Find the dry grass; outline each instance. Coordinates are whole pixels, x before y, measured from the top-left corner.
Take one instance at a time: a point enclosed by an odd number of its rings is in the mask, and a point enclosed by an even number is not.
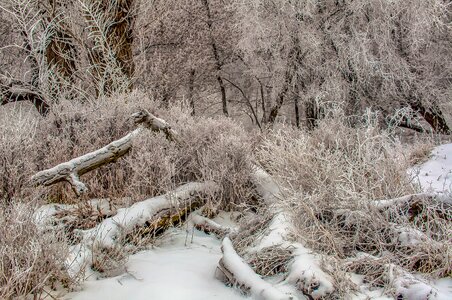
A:
[[[73,103],[65,101],[53,106],[50,115],[44,119],[38,116],[32,111],[16,109],[1,111],[0,123],[0,213],[4,215],[16,204],[33,202],[38,205],[49,203],[61,203],[78,204],[78,208],[67,212],[60,212],[61,226],[69,240],[52,246],[47,244],[57,238],[52,231],[40,236],[30,217],[27,221],[28,230],[21,241],[15,239],[14,231],[5,230],[2,234],[3,271],[0,276],[7,286],[2,295],[22,295],[39,290],[50,281],[67,280],[63,274],[65,253],[58,257],[53,248],[57,245],[77,242],[77,230],[95,226],[103,217],[82,204],[91,198],[110,198],[112,205],[123,206],[125,198],[129,199],[127,205],[164,193],[186,182],[212,180],[220,184],[221,190],[217,197],[207,199],[209,210],[213,216],[219,210],[237,209],[252,196],[253,190],[249,181],[249,159],[252,148],[252,140],[240,126],[225,118],[197,118],[190,116],[189,110],[184,107],[161,108],[142,93],[134,93],[102,99],[95,103]],[[127,134],[133,127],[130,115],[142,108],[148,110],[168,121],[178,133],[178,143],[169,141],[163,135],[149,131],[135,140],[132,151],[116,162],[84,175],[82,179],[89,188],[89,192],[78,199],[67,183],[60,183],[53,186],[36,188],[30,185],[29,178],[39,170],[45,169],[97,149]],[[124,265],[127,255],[136,248],[125,242],[116,249],[93,249],[94,269],[107,275],[114,274]],[[38,262],[27,260],[27,243],[34,245]],[[2,222],[4,228],[10,228],[18,224],[12,217],[3,217]],[[25,260],[6,262],[18,254]],[[49,261],[48,268],[54,271],[42,272],[46,267],[39,263]],[[27,204],[22,204],[31,215],[34,209]],[[21,272],[28,269],[30,274],[25,276]],[[143,241],[136,243],[142,246]]]
[[[41,299],[41,295],[45,294],[44,288],[57,283],[62,283],[67,287],[71,286],[76,278],[70,278],[65,270],[65,262],[69,251],[67,243],[63,232],[53,231],[40,232],[33,220],[33,210],[30,205],[17,204],[6,207],[0,207],[0,286],[0,299],[22,299],[26,296],[31,294],[37,299]]]
[[[286,200],[282,205],[289,208],[296,231],[293,239],[330,257],[334,264],[327,271],[334,277],[338,295],[344,295],[353,285],[343,273],[347,270],[365,274],[367,281],[380,286],[388,285],[384,273],[388,264],[395,264],[410,272],[421,272],[435,277],[451,275],[452,244],[448,235],[452,230],[446,208],[432,205],[428,200],[418,204],[415,214],[397,209],[381,211],[371,205],[372,200],[393,198],[418,192],[406,174],[406,169],[412,164],[423,160],[431,148],[431,143],[423,142],[406,147],[392,134],[379,128],[376,116],[370,113],[360,118],[353,117],[353,127],[339,110],[334,110],[310,133],[283,126],[260,137],[252,137],[230,119],[192,117],[185,107],[162,108],[141,93],[136,92],[84,104],[61,102],[46,119],[38,118],[31,112],[17,110],[2,112],[0,136],[0,172],[2,231],[2,254],[1,295],[7,297],[42,291],[43,286],[56,281],[69,282],[64,267],[68,241],[59,233],[49,232],[41,236],[31,220],[32,207],[19,203],[80,203],[90,198],[109,198],[118,206],[133,203],[168,191],[186,182],[212,180],[222,186],[218,197],[207,199],[209,215],[215,215],[218,210],[240,210],[244,216],[252,214],[258,218],[243,218],[242,230],[233,237],[234,245],[243,255],[265,231],[274,213],[257,201],[249,179],[252,154],[279,182]],[[89,193],[78,199],[67,184],[61,183],[49,188],[35,188],[29,185],[29,178],[36,172],[99,148],[129,132],[133,127],[129,115],[141,108],[146,109],[168,121],[178,133],[177,142],[168,141],[163,135],[149,131],[136,139],[130,153],[116,162],[84,175],[83,179],[89,187]],[[94,269],[108,276],[121,270],[130,251],[143,247],[142,237],[131,246],[126,240],[115,249],[93,249]],[[274,247],[245,257],[259,274],[267,276],[286,272],[291,257],[290,250]],[[81,207],[71,217],[65,236],[71,235],[76,230],[94,226],[103,218]],[[425,238],[413,244],[403,244],[400,233],[409,229],[422,233]],[[349,260],[362,252],[379,258],[368,265],[365,260]]]
[[[422,160],[430,146],[423,143],[418,149],[408,151],[395,137],[379,128],[377,118],[372,114],[364,115],[356,126],[350,126],[347,118],[342,115],[340,111],[333,111],[311,134],[286,127],[267,135],[257,153],[257,157],[265,168],[278,180],[287,198],[287,205],[293,213],[293,222],[296,228],[296,239],[313,249],[341,261],[363,252],[382,258],[371,265],[376,267],[369,270],[355,264],[352,269],[358,273],[361,267],[370,282],[377,284],[389,284],[383,280],[384,264],[390,263],[403,267],[409,272],[421,272],[434,277],[443,277],[451,274],[452,243],[448,234],[452,229],[447,213],[447,208],[442,208],[429,202],[420,205],[421,209],[414,214],[400,211],[390,213],[377,210],[371,204],[371,200],[388,199],[417,192],[417,187],[412,184],[406,173],[407,168],[414,162]],[[422,240],[404,245],[401,233],[413,230],[424,235]],[[337,283],[338,288],[349,285],[346,277],[341,277]]]
[[[224,118],[193,118],[185,108],[173,107],[167,110],[160,109],[158,105],[141,93],[137,92],[126,95],[119,95],[93,103],[84,104],[64,102],[53,108],[51,115],[45,119],[36,118],[33,114],[18,115],[17,110],[5,115],[1,120],[0,140],[1,140],[0,182],[3,192],[1,196],[2,201],[9,203],[20,199],[25,200],[36,195],[36,189],[29,187],[28,180],[35,172],[55,165],[99,148],[127,134],[133,127],[133,122],[128,118],[141,107],[147,109],[167,120],[180,135],[179,143],[168,142],[163,135],[149,132],[135,141],[133,149],[130,154],[116,163],[105,166],[82,177],[91,191],[82,200],[93,198],[104,198],[119,199],[129,196],[136,201],[163,193],[183,183],[198,180],[216,180],[222,187],[221,207],[225,208],[248,197],[251,189],[247,187],[248,179],[248,159],[252,144],[245,131],[231,120]],[[76,198],[69,185],[63,183],[41,190],[46,202],[69,203],[76,203],[81,200]]]

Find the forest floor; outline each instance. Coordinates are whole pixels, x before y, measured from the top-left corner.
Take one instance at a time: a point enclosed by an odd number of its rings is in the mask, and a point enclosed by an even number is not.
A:
[[[229,300],[242,299],[252,299],[241,294],[239,290],[232,289],[215,278],[218,262],[222,256],[221,242],[217,237],[184,226],[170,229],[150,248],[130,256],[123,273],[118,276],[107,278],[89,278],[82,285],[80,290],[64,295],[53,295],[65,299],[83,300],[106,299],[131,299],[136,300],[153,299],[157,300],[162,299],[225,299]],[[435,148],[427,161],[409,170],[408,173],[415,176],[424,190],[439,193],[448,193],[452,186],[452,144],[446,144]],[[385,295],[384,290],[369,288],[361,282],[360,276],[351,274],[353,281],[359,285],[361,292],[350,294],[350,299],[393,299]],[[432,283],[436,292],[429,299],[443,300],[452,299],[452,278],[444,278]],[[278,277],[266,278],[280,290],[291,294],[300,300],[306,297],[292,290]],[[219,224],[231,227],[237,226],[228,213],[220,213],[214,220]]]

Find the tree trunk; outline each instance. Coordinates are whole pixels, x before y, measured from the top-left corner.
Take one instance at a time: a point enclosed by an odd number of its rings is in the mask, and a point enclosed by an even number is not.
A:
[[[446,134],[450,134],[451,132],[450,128],[447,123],[441,110],[436,103],[432,103],[430,107],[426,107],[419,101],[414,102],[410,104],[412,109],[420,113],[425,120],[426,120],[436,133]]]
[[[300,122],[299,105],[299,89],[298,84],[294,87],[296,88],[294,98],[294,105],[295,119],[297,128],[300,128]]]
[[[132,12],[132,8],[135,2],[134,0],[126,0],[114,1],[102,0],[96,1],[92,0],[88,0],[85,5],[86,15],[86,20],[90,29],[94,43],[91,47],[88,45],[84,45],[88,53],[88,57],[92,68],[92,74],[100,84],[96,89],[97,96],[105,94],[109,95],[116,91],[123,86],[121,80],[127,80],[126,85],[129,90],[133,88],[132,82],[135,66],[133,59],[133,34],[132,29],[135,18]],[[119,84],[113,80],[120,80]]]
[[[60,0],[48,0],[48,4],[43,11],[43,17],[46,21],[51,33],[48,44],[46,44],[45,53],[46,60],[49,68],[54,69],[61,78],[62,79],[68,82],[72,82],[72,76],[76,69],[76,61],[77,51],[73,42],[73,36],[67,29],[67,25],[63,17],[62,5],[65,4]]]
[[[282,88],[281,89],[279,94],[278,95],[276,103],[271,110],[269,114],[268,120],[268,123],[274,123],[279,112],[284,102],[286,96],[289,89],[290,84],[292,80],[292,67],[293,66],[289,65],[285,73],[285,77]],[[290,64],[290,61],[287,63]]]
[[[46,102],[39,93],[33,91],[37,87],[21,82],[13,82],[8,85],[4,84],[0,82],[0,106],[15,102],[25,101],[29,101],[34,105],[41,116],[45,117],[50,110],[50,106]],[[36,84],[38,84],[38,80],[34,79]]]
[[[270,123],[274,123],[279,112],[284,102],[296,71],[297,65],[303,58],[306,52],[302,54],[299,45],[299,41],[295,38],[293,43],[293,47],[288,55],[286,68],[283,85],[279,93],[277,98],[276,103],[269,113],[268,122]]]
[[[213,24],[211,12],[208,0],[203,0],[202,2],[206,11],[207,17],[207,23],[210,35],[212,52],[214,57],[215,63],[215,67],[217,74],[216,78],[218,83],[221,95],[222,107],[223,114],[226,116],[229,116],[227,105],[227,100],[225,86],[221,74],[222,64],[219,55],[217,46],[214,38],[213,31]]]
[[[193,68],[191,71],[190,69],[189,82],[188,99],[190,104],[191,110],[191,115],[194,116],[195,114],[195,109],[194,94],[193,96],[194,90],[195,71]]]
[[[45,117],[48,113],[50,111],[50,107],[43,99],[39,94],[31,92],[23,92],[15,93],[10,91],[6,89],[4,90],[2,89],[0,97],[0,105],[4,105],[10,103],[24,101],[30,101],[34,105],[41,116]]]

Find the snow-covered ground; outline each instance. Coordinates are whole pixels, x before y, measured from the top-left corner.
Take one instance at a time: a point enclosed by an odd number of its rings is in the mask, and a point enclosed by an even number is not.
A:
[[[83,285],[81,291],[68,294],[63,299],[85,300],[104,299],[158,300],[177,299],[193,300],[198,299],[225,299],[229,300],[250,299],[240,294],[237,290],[226,286],[215,278],[216,269],[221,256],[221,241],[215,237],[196,230],[192,231],[188,234],[184,228],[173,228],[166,233],[157,247],[130,256],[126,268],[127,272],[116,277],[86,281]],[[452,186],[452,143],[434,148],[430,159],[423,164],[410,170],[410,175],[417,175],[417,179],[425,192],[448,192]],[[435,285],[436,293],[431,299],[452,299],[452,278],[438,280]],[[352,299],[390,299],[382,295],[382,291],[378,290],[370,291],[363,284],[362,294],[351,296]],[[226,215],[221,215],[215,220],[220,224],[232,226],[231,222]],[[363,283],[357,280],[358,286]]]
[[[126,299],[137,300],[167,300],[171,299],[202,300],[214,299],[235,300],[247,299],[237,291],[226,286],[215,278],[216,268],[221,257],[221,241],[214,237],[196,230],[193,233],[193,241],[191,231],[188,235],[184,229],[176,228],[168,231],[165,235],[157,248],[140,252],[134,255],[130,256],[126,268],[127,272],[116,277],[87,281],[83,285],[81,291],[68,294],[64,299],[83,300],[95,300],[99,299],[120,300]],[[187,238],[187,246],[185,244]]]
[[[415,178],[424,190],[426,192],[449,192],[452,188],[452,144],[446,144],[434,148],[428,161],[419,166],[417,166],[410,170],[410,173],[415,176]]]

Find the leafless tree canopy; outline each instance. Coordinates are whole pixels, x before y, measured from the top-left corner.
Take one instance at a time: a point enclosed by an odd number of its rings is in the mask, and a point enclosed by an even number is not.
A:
[[[397,112],[403,111],[396,124],[418,130],[412,119],[425,120],[435,132],[446,133],[450,131],[445,114],[451,95],[451,12],[449,2],[442,0],[378,1],[254,0],[209,0],[163,1],[117,0],[113,1],[1,0],[1,68],[2,104],[23,100],[31,100],[43,115],[53,103],[65,98],[84,101],[135,87],[143,89],[166,105],[182,101],[190,103],[193,114],[223,114],[227,116],[248,116],[251,123],[257,126],[281,120],[312,129],[328,107],[340,105],[352,116],[370,107],[379,111],[386,121]],[[26,93],[12,90],[17,83]]]

